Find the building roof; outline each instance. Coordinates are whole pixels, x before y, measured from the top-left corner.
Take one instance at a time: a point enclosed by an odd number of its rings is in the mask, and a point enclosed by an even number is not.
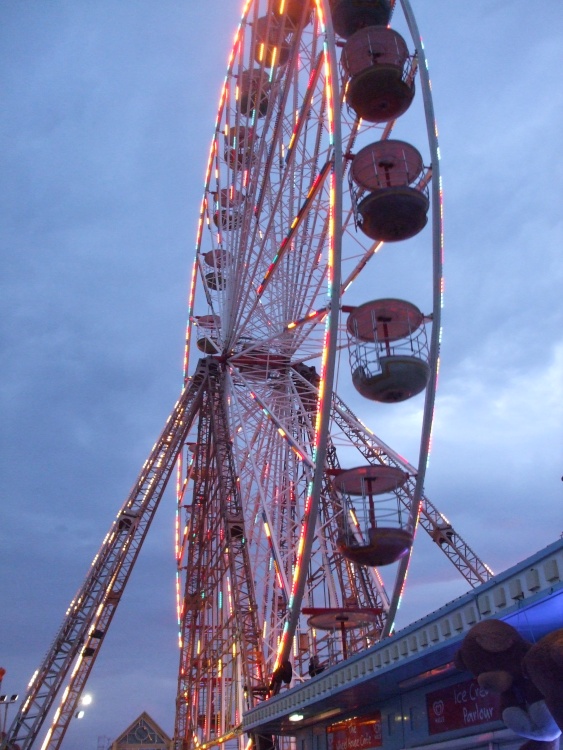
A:
[[[144,711],[132,722],[112,744],[112,750],[168,750],[171,745],[171,739],[151,717]]]

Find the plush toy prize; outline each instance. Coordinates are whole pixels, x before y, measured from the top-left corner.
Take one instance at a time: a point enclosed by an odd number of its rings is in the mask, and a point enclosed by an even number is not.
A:
[[[514,627],[500,620],[491,619],[478,623],[468,632],[455,656],[455,663],[458,669],[472,673],[482,688],[500,694],[503,722],[518,735],[531,741],[523,746],[528,750],[532,749],[553,750],[558,746],[558,739],[563,729],[563,629],[552,632],[533,645],[524,639]]]

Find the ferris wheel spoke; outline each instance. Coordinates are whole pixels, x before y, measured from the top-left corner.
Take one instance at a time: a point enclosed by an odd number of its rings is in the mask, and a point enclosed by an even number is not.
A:
[[[328,162],[314,180],[300,209],[294,218],[287,223],[292,226],[281,244],[273,243],[269,262],[261,278],[257,277],[253,281],[256,296],[253,301],[249,299],[249,306],[239,328],[242,334],[257,323],[263,327],[263,337],[268,337],[270,333],[268,327],[281,325],[306,314],[314,307],[323,287],[324,271],[315,255],[311,256],[309,249],[312,242],[318,243],[319,231],[314,229],[319,220],[317,215],[312,223],[307,221],[311,211],[321,215],[325,212],[326,197],[319,195],[324,188],[324,182],[331,167]],[[324,224],[320,230],[321,236],[327,231]]]
[[[317,194],[322,188],[327,177],[330,173],[331,165],[331,161],[325,163],[316,177],[313,182],[300,209],[291,223],[289,232],[283,240],[264,277],[256,292],[258,300],[262,297],[272,275],[280,265],[282,259],[289,248],[292,241],[297,234],[303,221],[308,215],[313,206],[313,202]],[[298,274],[294,276],[300,276],[303,274]]]
[[[240,370],[235,374],[238,382],[245,385],[247,397],[259,407],[259,419],[264,424],[264,417],[272,425],[278,436],[282,438],[302,463],[312,469],[314,463],[307,444],[294,437],[295,429],[295,413],[291,414],[288,405],[288,399],[282,395],[276,395],[267,394],[271,397],[266,399],[259,391],[255,384],[245,378]],[[238,391],[236,397],[241,397]],[[254,413],[258,412],[254,407]]]
[[[251,513],[258,519],[268,541],[266,566],[273,562],[276,574],[277,593],[270,609],[277,635],[271,634],[269,653],[273,656],[284,625],[290,590],[289,582],[293,573],[293,566],[300,536],[301,520],[305,511],[306,490],[309,483],[309,473],[306,463],[298,460],[290,442],[281,438],[278,423],[267,417],[263,409],[256,409],[249,414],[247,409],[241,407],[241,399],[250,400],[247,392],[235,389],[233,393],[232,412],[237,415],[237,420],[245,420],[246,430],[239,431],[235,426],[234,434],[239,436],[236,441],[244,443],[239,453],[247,453],[252,449],[253,459],[245,462],[239,476],[241,490],[248,498],[251,488],[258,486],[260,496],[269,501],[258,514],[255,507]],[[250,444],[244,435],[256,435],[257,429],[248,423],[253,413],[255,421],[261,424],[260,435],[268,434],[270,439]],[[299,429],[311,429],[310,420],[305,424],[301,417],[298,421],[294,411],[293,432],[300,421]],[[287,402],[282,399],[278,404],[279,412],[288,411]],[[292,394],[293,401],[299,396],[296,389]],[[272,580],[265,576],[257,576],[261,580]],[[257,560],[256,570],[261,570]],[[292,426],[285,422],[286,429]],[[254,541],[256,547],[257,537]]]
[[[367,264],[373,257],[383,246],[383,242],[378,240],[371,244],[354,268],[350,271],[348,275],[341,285],[341,297],[346,292],[351,284],[359,275],[363,270]]]
[[[259,429],[259,433],[263,438],[260,444],[248,440],[249,432],[238,428],[241,423],[245,423],[250,415],[248,411],[241,413],[240,404],[234,391],[233,418],[236,414],[234,434],[241,434],[241,440],[233,443],[239,457],[240,479],[241,486],[252,487],[256,488],[256,503],[251,505],[251,518],[256,519],[256,524],[261,534],[263,529],[267,540],[266,544],[270,553],[284,593],[288,598],[290,589],[285,572],[281,564],[282,557],[277,539],[272,535],[271,531],[274,527],[269,501],[271,494],[265,485],[270,472],[266,466],[259,467],[255,457],[272,456],[274,447],[271,440],[265,437],[273,437],[267,430]],[[256,544],[257,557],[260,551],[256,532],[251,529],[248,537]],[[237,448],[240,441],[243,446]]]

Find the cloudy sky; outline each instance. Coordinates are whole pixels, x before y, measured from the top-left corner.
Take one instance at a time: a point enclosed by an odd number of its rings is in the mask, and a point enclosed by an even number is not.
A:
[[[0,665],[7,669],[2,692],[21,693],[46,651],[107,530],[164,423],[180,389],[188,280],[208,147],[225,66],[242,2],[231,0],[197,2],[174,0],[2,0],[0,7],[0,87],[2,91],[0,188],[1,372]],[[563,127],[563,7],[558,0],[544,0],[532,9],[528,0],[411,0],[427,49],[440,134],[445,195],[446,287],[442,365],[427,493],[472,548],[498,572],[558,538],[563,530],[563,161],[560,156]],[[96,750],[99,736],[113,739],[144,709],[168,732],[172,732],[177,663],[173,594],[173,496],[163,503],[88,685],[95,701],[81,722],[74,721],[64,746],[70,750]],[[421,530],[399,624],[406,624],[467,590],[465,584]],[[410,444],[399,419],[381,437],[401,450]]]

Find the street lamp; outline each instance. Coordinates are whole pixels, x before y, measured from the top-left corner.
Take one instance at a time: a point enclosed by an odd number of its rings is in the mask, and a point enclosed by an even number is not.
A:
[[[81,706],[86,706],[91,704],[93,700],[91,694],[86,694],[82,697],[80,702]],[[84,718],[85,712],[83,708],[79,708],[75,714],[75,718],[80,719]]]
[[[0,706],[4,706],[4,713],[3,713],[1,729],[2,737],[5,735],[5,731],[7,723],[8,706],[17,701],[19,697],[18,694],[13,694],[11,695],[0,695]]]

